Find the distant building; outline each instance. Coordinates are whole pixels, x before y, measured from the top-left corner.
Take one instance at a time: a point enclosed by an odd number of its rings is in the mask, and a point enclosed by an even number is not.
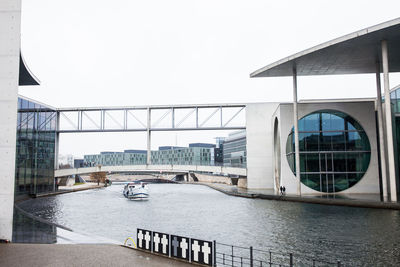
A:
[[[78,168],[85,167],[84,163],[84,159],[74,159],[74,163],[73,167],[76,168]]]
[[[246,151],[246,131],[238,131],[230,134],[223,142],[223,160],[224,166],[239,167],[246,167],[247,162]]]
[[[101,152],[100,154],[88,155],[84,155],[84,164],[87,166],[95,166],[100,165],[107,166],[130,165],[142,165],[146,164],[146,160],[147,158],[146,154],[147,152],[143,150],[126,150],[123,152]]]
[[[189,144],[189,147],[166,146],[162,146],[156,151],[151,151],[151,163],[157,165],[203,165],[214,165],[216,162],[215,158],[216,154],[220,163],[223,163],[220,159],[221,150],[217,149],[215,144],[199,143]],[[84,156],[84,166],[92,166],[101,165],[106,166],[129,165],[145,165],[147,161],[147,154],[146,150],[126,150],[123,152],[112,152],[108,151],[97,154]]]
[[[211,144],[198,143],[189,144],[189,147],[169,147],[169,149],[166,147],[159,147],[159,151],[151,151],[151,160],[152,164],[161,165],[167,164],[180,165],[213,165],[214,149],[215,145]]]

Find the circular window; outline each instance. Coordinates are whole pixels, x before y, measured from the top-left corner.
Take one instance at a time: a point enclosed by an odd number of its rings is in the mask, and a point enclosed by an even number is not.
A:
[[[371,152],[369,140],[364,130],[358,122],[348,115],[342,112],[330,110],[322,110],[311,113],[300,119],[298,123],[299,127],[300,176],[303,184],[317,191],[331,193],[342,191],[351,187],[361,180],[369,165]],[[287,139],[286,150],[286,154],[289,165],[295,174],[295,154],[294,131],[293,127]]]

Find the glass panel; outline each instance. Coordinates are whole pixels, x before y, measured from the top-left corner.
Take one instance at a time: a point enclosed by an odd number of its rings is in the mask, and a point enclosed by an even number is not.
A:
[[[331,139],[332,133],[330,132],[322,132],[320,135],[320,151],[332,151],[332,144]]]
[[[305,155],[303,154],[301,154],[301,157],[305,157],[306,155],[306,172],[318,172],[320,171],[319,162],[319,154],[317,153],[309,153]]]
[[[322,113],[321,116],[321,125],[322,131],[331,131],[331,114],[327,113]]]
[[[305,151],[318,151],[319,149],[319,133],[314,133],[316,134],[311,133],[307,133],[306,142],[306,147]]]
[[[323,192],[327,192],[328,183],[327,180],[327,174],[321,174],[321,191]]]
[[[320,191],[320,174],[308,174],[307,177],[307,183],[306,185],[315,190]]]
[[[304,131],[319,131],[320,129],[320,114],[318,113],[314,113],[305,117],[304,120],[305,120]]]
[[[347,174],[334,174],[334,184],[335,192],[339,192],[344,190],[348,188],[349,188],[349,182],[348,184]]]
[[[333,174],[327,174],[327,192],[332,193],[334,192],[334,185]]]
[[[332,132],[332,138],[331,136],[332,146],[332,150],[335,151],[345,151],[345,132]]]
[[[341,131],[345,130],[345,120],[340,116],[336,114],[332,114],[331,117],[331,130],[334,131]]]
[[[346,154],[342,153],[333,153],[333,170],[336,172],[346,172]]]

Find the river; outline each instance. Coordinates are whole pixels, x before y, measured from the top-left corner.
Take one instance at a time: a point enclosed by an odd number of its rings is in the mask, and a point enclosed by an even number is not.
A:
[[[136,228],[140,228],[201,239],[209,240],[246,247],[251,247],[299,255],[331,261],[341,260],[345,265],[357,266],[400,266],[400,211],[332,206],[279,201],[252,199],[229,196],[204,186],[183,184],[150,184],[149,189],[151,197],[150,201],[130,201],[122,195],[123,185],[115,185],[102,189],[89,190],[30,200],[20,203],[19,206],[30,213],[55,223],[69,227],[75,231],[105,237],[122,243],[128,236],[135,236]]]

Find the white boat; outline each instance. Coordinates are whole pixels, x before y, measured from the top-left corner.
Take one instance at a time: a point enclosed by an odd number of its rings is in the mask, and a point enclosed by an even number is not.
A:
[[[141,183],[129,183],[125,185],[124,190],[123,192],[124,196],[131,200],[148,200],[149,196],[148,192],[148,188],[147,183],[139,182]]]

